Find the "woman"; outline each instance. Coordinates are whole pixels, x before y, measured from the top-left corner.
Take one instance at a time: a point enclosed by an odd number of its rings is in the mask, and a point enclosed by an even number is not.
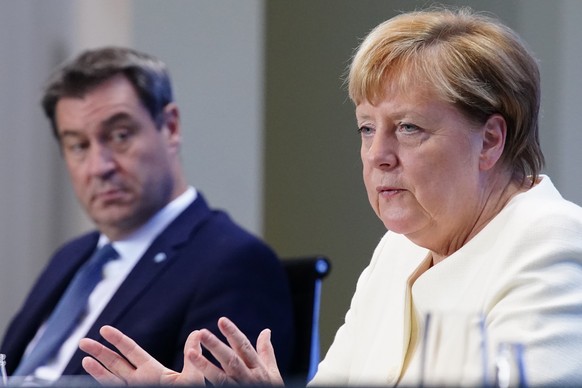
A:
[[[582,209],[562,198],[548,177],[540,174],[544,159],[538,143],[539,73],[536,62],[517,36],[500,22],[463,9],[455,11],[443,9],[402,14],[379,25],[364,39],[351,64],[348,81],[362,143],[361,152],[364,180],[371,206],[388,230],[375,251],[369,266],[361,275],[347,316],[313,381],[312,385],[407,385],[421,382],[472,385],[491,382],[495,350],[500,343],[516,342],[523,346],[528,384],[571,384],[582,380],[582,304]],[[206,330],[193,332],[185,348],[185,370],[180,374],[166,369],[142,351],[136,344],[109,326],[101,332],[133,365],[91,340],[84,340],[80,347],[102,362],[109,371],[89,357],[84,361],[87,371],[102,382],[204,383],[204,377],[214,383],[282,383],[266,330],[258,339],[256,352],[231,322],[222,318],[218,324],[230,343],[229,348]],[[484,328],[476,336],[466,326],[459,329],[445,324],[438,349],[429,353],[420,338],[429,332],[425,318],[428,313],[484,317]],[[201,354],[201,346],[208,348],[221,363],[222,369],[213,366]],[[454,363],[461,346],[469,349]]]

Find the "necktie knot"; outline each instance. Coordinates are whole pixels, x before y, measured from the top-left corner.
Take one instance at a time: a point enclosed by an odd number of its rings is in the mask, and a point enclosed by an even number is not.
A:
[[[100,248],[95,252],[87,263],[87,271],[95,271],[99,277],[103,277],[102,276],[103,267],[110,261],[115,259],[119,257],[119,255],[112,245],[109,243]],[[79,272],[83,271],[83,267]]]

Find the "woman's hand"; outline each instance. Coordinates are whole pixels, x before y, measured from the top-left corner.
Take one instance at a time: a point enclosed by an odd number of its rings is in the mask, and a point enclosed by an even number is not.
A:
[[[193,365],[214,385],[231,384],[250,384],[283,385],[283,380],[278,369],[273,347],[270,341],[271,330],[266,329],[261,332],[257,340],[256,351],[244,334],[228,319],[223,317],[218,320],[218,328],[226,338],[230,347],[225,344],[207,329],[200,330],[200,337],[190,345],[198,347],[200,343],[209,350],[220,364],[222,370],[207,360],[198,349],[192,349],[188,353],[188,357]]]
[[[84,369],[99,382],[104,385],[142,385],[146,384],[165,385],[204,385],[204,375],[193,366],[188,360],[196,358],[199,353],[201,357],[200,336],[200,331],[193,331],[187,339],[184,349],[184,367],[181,373],[176,372],[163,366],[132,340],[120,331],[110,326],[103,326],[100,331],[101,335],[118,350],[119,354],[94,340],[86,338],[82,339],[79,344],[79,348],[93,357],[85,357],[82,362]]]

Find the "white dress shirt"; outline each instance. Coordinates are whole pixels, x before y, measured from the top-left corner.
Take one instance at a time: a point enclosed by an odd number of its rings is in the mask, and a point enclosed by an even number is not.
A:
[[[145,224],[125,239],[113,242],[112,245],[119,254],[119,258],[111,261],[104,266],[104,277],[97,285],[89,297],[87,314],[63,344],[59,351],[52,361],[36,369],[34,378],[44,381],[54,381],[61,377],[63,371],[77,349],[79,342],[87,333],[120,286],[157,236],[180,214],[196,199],[197,193],[193,187],[189,187],[186,191],[159,211]],[[45,329],[43,324],[28,346],[25,355],[32,349]],[[97,249],[108,243],[108,238],[102,234],[99,239]],[[157,260],[164,260],[165,257],[156,257]]]

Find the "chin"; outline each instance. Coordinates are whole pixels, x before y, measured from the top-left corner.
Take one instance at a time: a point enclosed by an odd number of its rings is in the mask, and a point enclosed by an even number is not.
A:
[[[403,229],[393,228],[395,227],[389,227],[385,225],[387,230],[397,234],[406,235],[407,235],[407,231]]]
[[[135,218],[137,218],[133,212],[126,211],[122,211],[119,209],[116,210],[118,211],[102,212],[98,214],[93,217],[96,223],[106,225],[124,225],[130,223]]]
[[[418,225],[414,225],[408,220],[400,219],[402,218],[396,219],[392,218],[388,219],[384,218],[382,220],[384,225],[386,229],[398,234],[402,234],[405,235],[413,233],[418,230]]]

